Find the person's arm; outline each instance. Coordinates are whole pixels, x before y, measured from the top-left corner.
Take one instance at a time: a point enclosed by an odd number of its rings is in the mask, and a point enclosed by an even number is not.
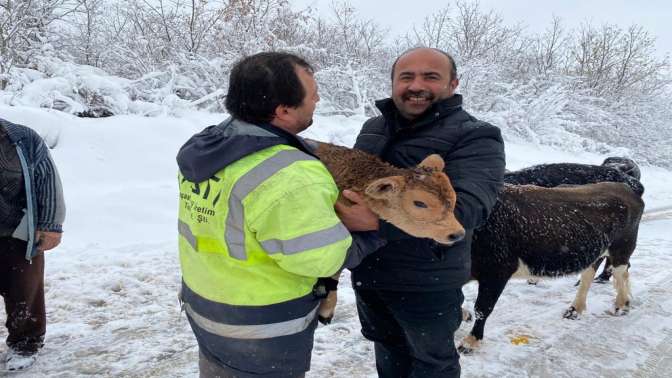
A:
[[[329,277],[342,268],[354,268],[366,257],[384,245],[384,241],[373,232],[355,232],[351,235],[346,226],[339,218],[334,208],[337,193],[333,184],[323,183],[294,189],[284,192],[281,198],[250,220],[249,226],[256,234],[257,239],[283,269],[296,274],[313,277]],[[365,217],[377,217],[364,207]],[[347,197],[356,201],[362,199],[356,195]],[[360,206],[365,205],[354,202]]]
[[[468,132],[445,158],[446,162],[446,171],[457,194],[457,201],[455,209],[455,216],[465,229],[474,229],[484,224],[496,202],[498,194],[503,185],[503,176],[505,169],[505,158],[504,145],[500,130],[493,126],[486,124]]]
[[[342,268],[351,269],[356,267],[369,255],[375,252],[388,242],[384,239],[376,232],[354,232],[351,234],[352,238],[352,243],[348,249],[346,258]]]
[[[36,238],[39,250],[46,251],[54,248],[60,243],[63,230],[62,226],[65,216],[65,204],[60,176],[46,145],[40,138],[39,143],[36,149],[36,155],[39,159],[34,172],[34,184],[37,207],[37,223]]]
[[[353,241],[350,247],[343,267],[349,269],[353,269],[362,262],[364,258],[373,253],[386,244],[386,240],[380,237],[378,233],[372,231],[377,231],[379,227],[379,217],[369,209],[366,205],[363,197],[355,192],[348,190],[344,190],[341,195],[353,203],[349,206],[344,204],[339,201],[335,205],[336,212],[341,221],[352,234]]]

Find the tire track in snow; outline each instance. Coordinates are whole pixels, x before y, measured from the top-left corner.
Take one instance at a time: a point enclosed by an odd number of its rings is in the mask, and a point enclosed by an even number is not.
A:
[[[669,375],[672,370],[672,329],[666,329],[665,333],[668,335],[655,349],[650,355],[650,356],[646,361],[642,369],[634,374],[633,378],[650,378],[661,377]]]
[[[663,207],[659,207],[655,208],[645,211],[643,215],[640,223],[643,223],[657,220],[668,219],[672,219],[672,206],[665,206]]]

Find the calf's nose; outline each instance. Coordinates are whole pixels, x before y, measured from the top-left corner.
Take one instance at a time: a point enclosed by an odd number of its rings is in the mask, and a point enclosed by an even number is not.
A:
[[[448,240],[452,243],[454,243],[460,241],[464,238],[465,234],[465,231],[463,230],[459,230],[461,231],[455,232],[453,233],[448,235]]]

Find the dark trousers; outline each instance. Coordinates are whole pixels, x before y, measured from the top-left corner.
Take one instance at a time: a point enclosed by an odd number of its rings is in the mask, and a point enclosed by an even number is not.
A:
[[[200,351],[199,354],[199,378],[236,378],[235,375],[228,371],[226,371],[216,364],[207,359]]]
[[[217,364],[209,360],[203,353],[199,351],[199,378],[239,378],[240,376],[233,372],[225,369]],[[302,374],[295,376],[295,378],[304,378],[306,374],[302,373]]]
[[[460,377],[459,355],[454,345],[454,334],[462,320],[461,306],[464,299],[461,288],[436,292],[400,292],[380,290],[356,290],[357,306],[363,334],[366,338],[374,342],[377,370],[380,378],[407,378]]]
[[[44,290],[44,257],[41,251],[31,262],[25,259],[27,243],[23,241],[9,237],[0,237],[0,293],[4,300],[7,317],[6,326],[8,330],[8,336],[6,342],[9,347],[18,351],[29,353],[35,352],[42,346],[46,329],[46,320]]]

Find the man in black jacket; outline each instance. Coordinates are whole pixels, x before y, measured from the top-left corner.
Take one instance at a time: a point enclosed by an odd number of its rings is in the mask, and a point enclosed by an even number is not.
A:
[[[470,249],[473,230],[485,223],[500,190],[505,166],[504,146],[499,128],[476,119],[462,109],[462,96],[454,93],[458,83],[454,59],[444,52],[429,48],[416,48],[403,53],[392,66],[392,98],[376,102],[382,115],[368,120],[359,134],[355,147],[378,156],[395,166],[412,168],[430,154],[440,154],[446,162],[445,170],[457,193],[456,216],[467,232],[464,240],[449,246],[438,244],[431,240],[415,238],[384,222],[380,226],[380,233],[389,243],[367,258],[353,271],[352,280],[356,293],[358,310],[364,336],[375,343],[376,363],[379,377],[458,377],[460,373],[459,357],[454,344],[454,333],[461,323],[462,287],[470,277]]]

